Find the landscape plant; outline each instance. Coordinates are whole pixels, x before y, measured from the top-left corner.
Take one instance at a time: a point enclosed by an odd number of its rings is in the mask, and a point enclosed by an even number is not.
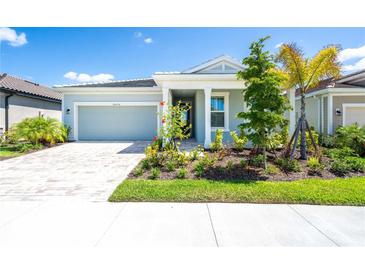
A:
[[[216,132],[214,140],[210,145],[210,149],[213,151],[219,151],[223,149],[223,130],[221,129],[217,129]]]
[[[187,121],[183,118],[184,113],[188,111],[191,107],[190,105],[184,104],[180,101],[175,105],[168,105],[166,111],[161,111],[159,115],[160,116],[162,125],[160,129],[160,137],[163,141],[163,148],[169,150],[178,150],[178,144],[177,140],[188,139],[190,136],[191,124],[187,124]],[[165,102],[161,102],[160,105],[164,106]]]
[[[246,110],[238,113],[237,117],[244,120],[238,127],[243,131],[245,131],[248,138],[252,143],[264,157],[264,167],[267,168],[266,151],[269,146],[270,136],[276,132],[287,123],[283,113],[290,108],[288,100],[282,93],[281,87],[284,79],[277,71],[276,65],[274,62],[274,58],[268,51],[264,51],[264,42],[270,37],[265,37],[253,42],[250,47],[250,55],[243,59],[242,63],[245,67],[245,69],[237,73],[237,78],[245,81],[245,86],[243,90],[244,100],[247,106]]]
[[[233,142],[233,149],[239,152],[244,150],[246,143],[247,145],[248,140],[246,136],[245,136],[241,133],[239,137],[236,132],[237,131],[231,131],[230,134],[232,138]]]
[[[308,131],[313,145],[316,150],[317,147],[312,137],[311,130],[306,117],[305,95],[309,89],[316,87],[321,81],[327,78],[336,78],[340,76],[340,64],[338,61],[339,47],[332,45],[327,46],[321,50],[312,58],[306,58],[302,50],[294,43],[286,43],[281,45],[277,57],[277,61],[281,63],[282,66],[279,71],[286,80],[284,86],[288,89],[294,88],[299,91],[301,98],[301,104],[300,113],[296,128],[292,136],[288,146],[288,151],[290,151],[290,157],[293,159],[296,148],[299,135],[299,131],[301,133],[300,144],[300,158],[306,160],[307,158],[307,150],[306,131]]]
[[[340,127],[337,128],[335,134],[335,146],[340,148],[344,147],[348,147],[354,150],[357,154],[361,155],[365,155],[365,127],[361,127],[356,124],[352,124],[352,125]]]

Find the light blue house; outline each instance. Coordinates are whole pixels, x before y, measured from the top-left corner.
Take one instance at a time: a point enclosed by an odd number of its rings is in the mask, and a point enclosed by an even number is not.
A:
[[[208,148],[217,128],[222,128],[225,133],[225,142],[230,140],[229,131],[236,130],[241,121],[235,115],[245,109],[242,92],[245,83],[236,79],[236,72],[243,69],[240,62],[227,55],[223,55],[181,72],[157,72],[149,79],[140,79],[73,85],[56,86],[55,88],[63,93],[63,99],[62,103],[64,123],[72,128],[71,140],[152,140],[158,133],[161,125],[158,113],[167,109],[167,105],[174,104],[179,101],[189,103],[192,107],[185,119],[192,125],[191,137]],[[161,101],[166,103],[161,105]]]

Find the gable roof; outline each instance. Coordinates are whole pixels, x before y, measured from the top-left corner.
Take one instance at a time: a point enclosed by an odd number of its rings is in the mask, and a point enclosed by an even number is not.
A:
[[[166,72],[156,72],[155,75],[165,74],[169,75],[170,74],[226,74],[234,74],[238,70],[244,69],[244,67],[237,59],[225,54],[206,61],[200,64],[182,71],[180,72],[176,71]],[[223,69],[219,68],[221,65]],[[228,67],[230,69],[224,69]]]
[[[75,84],[65,85],[55,85],[54,87],[60,88],[65,87],[154,87],[158,85],[155,82],[152,78],[144,78],[142,79],[121,80],[109,81],[100,82],[86,83]]]
[[[45,98],[54,100],[61,101],[62,97],[62,94],[52,89],[27,80],[21,79],[4,73],[0,75],[0,89],[4,89],[9,91],[21,93],[30,95],[42,98]]]

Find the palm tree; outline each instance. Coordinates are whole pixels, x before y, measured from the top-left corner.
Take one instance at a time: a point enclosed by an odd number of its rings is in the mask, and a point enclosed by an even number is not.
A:
[[[276,60],[282,64],[281,73],[286,77],[286,88],[294,88],[299,89],[301,97],[301,110],[295,131],[289,143],[288,151],[292,150],[290,154],[291,160],[294,156],[294,153],[296,148],[299,134],[299,130],[301,132],[300,149],[300,159],[307,159],[306,130],[308,130],[312,143],[317,151],[317,148],[306,118],[305,103],[305,95],[308,90],[318,85],[320,81],[329,78],[338,78],[340,75],[340,71],[341,65],[338,61],[339,47],[333,45],[327,46],[321,50],[312,58],[305,58],[302,50],[294,43],[288,43],[281,46]],[[291,146],[294,139],[294,144],[291,149]]]

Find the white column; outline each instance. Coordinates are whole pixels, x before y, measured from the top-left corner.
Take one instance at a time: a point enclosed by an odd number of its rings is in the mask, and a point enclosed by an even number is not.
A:
[[[205,99],[205,137],[204,146],[205,148],[209,148],[211,143],[211,93],[212,89],[210,88],[206,88],[204,89]]]
[[[328,121],[328,127],[327,131],[329,135],[332,135],[333,133],[333,95],[329,94],[328,97],[328,109],[327,107],[328,115],[327,113]]]
[[[165,87],[163,87],[162,90],[163,97],[162,100],[164,103],[163,108],[162,106],[162,111],[163,113],[167,111],[169,102],[169,88]]]
[[[294,88],[287,91],[290,104],[292,108],[293,109],[289,111],[289,134],[291,137],[295,130],[296,121],[295,120],[295,88]]]

